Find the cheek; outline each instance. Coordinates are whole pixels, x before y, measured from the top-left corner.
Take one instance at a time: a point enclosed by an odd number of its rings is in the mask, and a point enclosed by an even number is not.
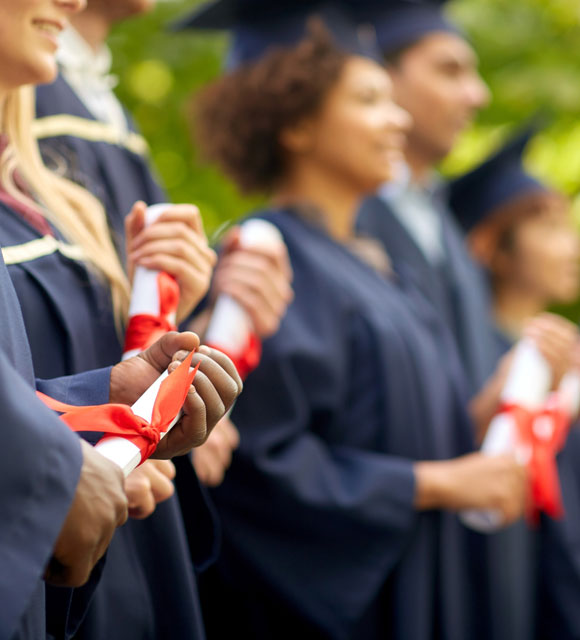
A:
[[[571,265],[570,253],[562,251],[563,247],[559,237],[539,232],[532,234],[523,240],[518,251],[523,275],[529,279],[539,283],[544,283],[549,287],[555,286],[562,276],[564,271],[569,269]]]

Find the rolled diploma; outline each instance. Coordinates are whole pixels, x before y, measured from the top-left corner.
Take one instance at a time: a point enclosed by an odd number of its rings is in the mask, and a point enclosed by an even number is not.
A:
[[[234,300],[229,295],[221,294],[218,298],[206,332],[204,341],[213,346],[220,347],[229,353],[239,355],[247,346],[249,337],[254,330],[252,320],[245,310]],[[273,224],[261,219],[251,219],[242,224],[240,230],[240,244],[242,248],[256,248],[273,245],[284,242],[281,233]]]
[[[157,316],[159,315],[160,305],[158,290],[157,278],[159,271],[155,270],[151,270],[144,267],[138,266],[135,270],[129,310],[129,318],[140,314]],[[171,205],[167,203],[163,203],[150,206],[147,208],[145,216],[145,226],[148,226],[156,221],[163,212]],[[122,359],[124,360],[138,354],[139,350],[134,349],[123,354]],[[169,319],[175,323],[175,317]]]
[[[501,402],[505,405],[516,405],[531,411],[539,410],[543,407],[548,396],[552,380],[552,373],[549,365],[532,340],[524,338],[518,344],[510,370],[501,395]],[[519,462],[526,465],[531,453],[528,448],[518,444],[517,435],[517,427],[510,413],[500,413],[492,419],[481,448],[482,453],[489,455],[498,455],[506,453],[514,453]],[[500,513],[493,510],[466,510],[460,513],[460,518],[466,526],[479,531],[489,533],[499,530],[502,526]]]
[[[120,467],[123,471],[126,477],[141,463],[141,453],[138,447],[125,438],[116,436],[102,438],[94,447],[97,451]],[[168,375],[167,370],[157,379],[131,407],[134,413],[149,422],[151,421],[154,404],[161,384]],[[168,431],[162,433],[160,438],[163,438],[179,420],[181,416],[181,411],[175,418],[170,425]]]

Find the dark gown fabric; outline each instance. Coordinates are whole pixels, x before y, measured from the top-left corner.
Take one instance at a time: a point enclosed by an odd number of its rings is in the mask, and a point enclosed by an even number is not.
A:
[[[441,267],[436,269],[427,260],[413,239],[384,200],[374,195],[365,202],[360,212],[358,224],[361,231],[380,240],[391,257],[395,271],[427,300],[454,334],[473,394],[479,390],[494,370],[500,357],[506,350],[505,339],[499,335],[491,319],[491,302],[488,282],[485,275],[469,256],[464,245],[464,237],[442,201],[442,193],[433,198],[433,205],[440,214],[446,259]],[[537,572],[535,561],[536,538],[527,528],[524,522],[519,522],[508,529],[489,536],[487,543],[487,571],[490,588],[490,637],[494,640],[529,640],[535,633],[534,604],[536,600]]]
[[[177,499],[173,498],[159,506],[151,517],[141,521],[131,520],[117,532],[110,547],[102,578],[82,626],[76,637],[103,640],[122,640],[170,637],[175,638],[204,638],[194,573]],[[36,370],[44,377],[64,376],[113,364],[121,359],[121,348],[114,326],[108,291],[83,265],[57,251],[33,260],[26,260],[7,266],[22,308]],[[39,239],[39,232],[5,204],[0,204],[0,245],[12,247]],[[212,521],[196,481],[192,488],[191,508],[198,527],[206,531],[212,527]],[[59,589],[49,589],[48,598],[53,612],[67,606],[70,595]],[[50,623],[54,637],[64,637],[81,618],[73,612],[74,617],[66,627],[56,622]],[[75,397],[74,377],[61,380],[61,396]],[[104,395],[92,401],[106,402],[108,398],[108,384]]]
[[[464,239],[459,229],[441,200],[434,197],[433,204],[440,214],[446,259],[440,268],[434,268],[428,261],[409,233],[400,222],[385,201],[375,195],[364,202],[359,214],[358,227],[361,232],[376,238],[382,242],[393,264],[394,270],[406,279],[432,304],[454,333],[473,393],[479,390],[494,370],[499,356],[494,340],[494,332],[490,314],[491,306],[489,290],[482,272],[469,256],[464,245]]]
[[[526,570],[530,578],[536,605],[530,607],[530,627],[537,640],[580,640],[580,610],[578,604],[580,600],[580,470],[577,462],[580,458],[580,430],[578,422],[572,427],[563,451],[558,455],[558,468],[566,517],[558,521],[542,515],[540,526],[535,530],[529,532],[526,541],[521,536],[519,549],[512,544],[513,557],[521,563],[527,559]],[[509,337],[498,330],[496,336],[498,348],[504,353],[514,344]]]
[[[232,416],[241,433],[241,445],[223,485],[213,493],[223,524],[223,551],[217,566],[202,583],[202,601],[207,610],[208,637],[218,639],[235,635],[251,638],[388,638],[409,640],[485,638],[485,602],[476,598],[485,591],[478,565],[480,538],[464,529],[453,514],[438,512],[417,513],[414,509],[414,460],[450,458],[473,450],[471,426],[464,410],[467,398],[450,335],[422,300],[388,282],[321,230],[287,212],[272,211],[262,216],[279,226],[288,247],[294,274],[295,298],[276,336],[265,341],[262,362],[248,378]],[[224,601],[233,612],[226,616],[218,609]]]
[[[120,140],[117,144],[83,135],[83,123],[96,124],[96,120],[63,77],[59,76],[54,83],[37,87],[36,93],[36,128],[40,134],[39,143],[44,158],[48,165],[65,172],[67,176],[83,186],[101,200],[105,208],[113,235],[120,253],[124,254],[124,220],[136,201],[143,199],[148,205],[167,201],[167,197],[153,175],[145,150],[138,152],[127,140]],[[54,115],[74,117],[74,126],[78,127],[76,136],[72,130],[66,134],[67,124],[58,127],[59,135],[50,135],[46,125]],[[131,135],[137,136],[145,149],[145,144],[128,117]]]
[[[0,404],[0,429],[2,440],[0,451],[0,638],[24,640],[45,640],[44,590],[41,579],[75,492],[82,462],[78,438],[37,399],[33,391],[34,381],[32,363],[18,302],[4,264],[0,257]]]

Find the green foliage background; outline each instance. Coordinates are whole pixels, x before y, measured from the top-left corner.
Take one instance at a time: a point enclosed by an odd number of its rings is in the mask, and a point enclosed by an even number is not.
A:
[[[465,30],[479,54],[482,73],[493,94],[492,101],[443,166],[443,172],[454,174],[470,167],[497,145],[514,129],[539,112],[548,117],[548,127],[533,141],[528,158],[530,169],[575,197],[580,189],[580,5],[579,0],[453,0],[449,5],[450,13]],[[214,169],[203,165],[197,156],[188,119],[193,93],[220,73],[222,57],[228,43],[224,35],[193,32],[172,33],[165,28],[172,19],[197,5],[199,1],[164,0],[151,13],[118,26],[109,40],[114,52],[115,70],[120,78],[118,94],[135,116],[151,147],[153,160],[173,200],[197,203],[202,210],[208,231],[212,233],[224,222],[238,217],[256,204],[241,197],[233,186]]]

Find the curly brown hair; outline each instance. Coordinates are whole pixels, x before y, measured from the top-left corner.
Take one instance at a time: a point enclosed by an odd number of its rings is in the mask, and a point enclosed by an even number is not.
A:
[[[196,111],[197,121],[197,138],[205,158],[220,165],[226,174],[235,181],[243,192],[270,192],[286,170],[285,154],[280,141],[280,134],[284,128],[294,125],[304,118],[315,113],[330,90],[338,80],[349,55],[337,47],[329,33],[320,21],[313,20],[309,23],[306,37],[294,47],[280,47],[272,50],[259,60],[245,65],[218,80],[204,89],[198,98]]]

